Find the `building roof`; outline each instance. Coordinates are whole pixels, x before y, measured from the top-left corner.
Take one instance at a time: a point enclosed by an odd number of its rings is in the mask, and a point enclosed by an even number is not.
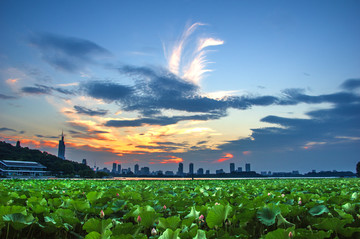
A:
[[[0,164],[1,163],[7,167],[14,167],[31,168],[47,168],[41,164],[37,162],[27,161],[20,161],[4,160],[0,160]]]

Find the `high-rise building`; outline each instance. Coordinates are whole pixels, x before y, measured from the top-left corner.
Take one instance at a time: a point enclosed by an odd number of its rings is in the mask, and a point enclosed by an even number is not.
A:
[[[117,163],[113,163],[112,172],[112,173],[116,173]]]
[[[134,168],[134,172],[136,175],[139,174],[139,165],[137,164],[135,164]]]
[[[199,168],[197,171],[197,175],[203,175],[204,173],[204,169],[203,168]]]
[[[183,163],[179,163],[178,167],[178,171],[177,174],[181,176],[182,174],[183,176]]]
[[[17,141],[16,146],[18,148],[20,148],[21,147],[20,142],[21,141]]]
[[[206,170],[206,173],[204,174],[210,174],[210,170]]]
[[[121,164],[118,164],[117,169],[117,173],[120,174],[121,174]]]
[[[245,167],[246,172],[250,172],[251,171],[250,167],[250,163],[247,163],[246,162]]]
[[[88,160],[84,159],[82,160],[82,164],[87,165],[87,161]]]
[[[230,173],[234,173],[235,171],[235,164],[234,163],[230,163]]]
[[[242,172],[242,170],[243,172],[242,167],[238,167],[237,173],[238,172]]]
[[[65,160],[65,150],[64,135],[62,131],[61,140],[59,140],[58,151],[58,157],[64,160]]]
[[[189,174],[192,175],[194,174],[194,165],[195,164],[191,163],[189,165]]]

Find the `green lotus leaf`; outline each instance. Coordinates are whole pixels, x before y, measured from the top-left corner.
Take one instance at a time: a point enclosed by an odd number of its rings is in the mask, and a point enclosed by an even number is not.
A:
[[[314,224],[314,227],[325,230],[331,230],[337,232],[344,228],[345,225],[352,222],[354,220],[350,219],[341,219],[337,218],[333,217],[335,218],[324,218],[320,223]]]
[[[168,228],[159,238],[160,239],[180,239],[179,234],[181,230],[182,229],[178,229],[174,231]]]
[[[83,230],[85,230],[89,233],[93,231],[95,231],[101,234],[102,234],[113,226],[112,221],[111,219],[106,219],[106,220],[95,218],[91,218],[85,222],[83,226]]]
[[[319,205],[312,207],[309,211],[309,212],[312,216],[316,216],[320,215],[324,213],[328,213],[329,212],[328,208],[324,205]]]
[[[10,222],[11,226],[16,230],[21,230],[26,227],[32,224],[34,221],[35,220],[33,216],[31,215],[26,215],[19,213],[15,213],[13,214],[9,214],[2,216],[2,220],[5,222]]]
[[[359,232],[360,234],[360,227],[345,227],[347,228],[342,228],[339,230],[339,234],[340,234],[347,238],[359,238],[359,234],[357,237],[353,237],[355,232]]]
[[[349,219],[353,220],[354,219],[352,215],[350,214],[345,213],[343,210],[338,209],[334,209],[339,215],[341,218],[345,219]]]
[[[134,223],[124,223],[122,224],[117,224],[113,230],[112,231],[114,236],[131,234],[132,235],[136,233],[136,232],[140,227],[137,225],[132,224]]]
[[[16,206],[0,206],[0,216],[6,215],[8,214],[12,214],[19,213],[25,215],[27,215],[26,208],[27,207],[19,206],[14,205]]]
[[[275,223],[276,217],[277,215],[281,213],[281,211],[279,207],[275,205],[271,204],[269,204],[269,205],[261,209],[257,212],[257,216],[258,218],[264,225],[269,226],[273,225]]]
[[[76,210],[82,212],[87,212],[90,207],[89,201],[84,199],[79,199],[75,200],[71,200],[70,203],[73,207]]]
[[[85,239],[102,239],[102,238],[101,234],[95,231],[91,232],[85,236]]]
[[[279,228],[279,229],[272,231],[266,234],[265,239],[289,239],[289,233],[295,234],[294,233],[294,228],[290,228],[286,229]]]
[[[195,237],[193,238],[196,239],[206,239],[207,237],[206,236],[206,232],[202,230],[197,230],[197,233]]]
[[[102,197],[103,193],[103,191],[92,191],[86,194],[88,195],[86,195],[87,199],[91,202],[89,203],[93,203]]]
[[[164,218],[160,218],[159,220],[159,224],[156,226],[158,227],[165,230],[165,229],[169,228],[173,230],[176,230],[180,224],[181,220],[178,216],[171,216],[173,217]]]
[[[63,221],[72,225],[79,223],[79,220],[75,215],[74,211],[73,211],[69,209],[64,209],[60,208],[55,211],[55,214],[60,217]]]
[[[355,208],[355,204],[347,203],[342,206],[342,207],[345,212],[349,213],[353,214],[351,213],[356,213]]]
[[[311,230],[311,231],[306,229],[300,228],[302,229],[296,229],[295,232],[295,238],[304,239],[320,239],[329,238],[331,235],[333,231],[332,230],[326,231],[321,231]]]
[[[351,197],[351,200],[356,200],[358,197],[358,193],[356,192],[354,192]]]
[[[206,218],[207,226],[208,224],[209,228],[213,228],[215,225],[220,226],[222,226],[223,222],[227,219],[232,210],[232,207],[228,204],[225,206],[221,204],[222,205],[216,205],[212,207],[208,214]]]
[[[192,209],[191,210],[189,214],[185,216],[185,218],[189,218],[191,217],[195,219],[199,217],[200,212],[198,210],[197,212],[195,206],[194,206],[190,208]]]
[[[123,207],[127,202],[124,200],[116,200],[112,205],[111,209],[115,212],[119,211],[119,210],[123,209]]]
[[[281,213],[277,215],[277,226],[280,227],[278,226],[283,226],[287,228],[289,227],[293,227],[296,225],[294,224],[289,222],[283,217]]]

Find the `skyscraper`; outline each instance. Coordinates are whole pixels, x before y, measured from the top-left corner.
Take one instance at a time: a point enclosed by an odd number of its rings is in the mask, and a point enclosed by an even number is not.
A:
[[[58,157],[64,160],[65,160],[65,150],[64,135],[62,131],[61,140],[59,140],[58,151]]]
[[[87,165],[87,161],[88,160],[84,159],[82,160],[82,164]]]
[[[118,164],[118,168],[117,173],[120,174],[121,174],[121,164]]]
[[[194,165],[195,164],[191,163],[189,165],[189,174],[192,175],[194,174]]]
[[[182,174],[183,176],[183,163],[179,163],[178,170],[177,174],[181,176]]]
[[[230,163],[230,173],[234,173],[235,171],[235,164],[234,163]]]
[[[113,163],[112,172],[112,173],[116,173],[117,163]]]
[[[136,164],[135,163],[134,170],[135,175],[139,174],[139,166],[140,165]]]
[[[250,163],[247,163],[246,162],[245,167],[246,172],[250,172],[251,171],[250,167]]]

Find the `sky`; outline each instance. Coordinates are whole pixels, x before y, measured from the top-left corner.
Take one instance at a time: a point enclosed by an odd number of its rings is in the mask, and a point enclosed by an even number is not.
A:
[[[229,172],[229,163],[235,163],[235,167],[243,167],[249,162],[253,171],[287,172],[297,170],[303,173],[313,170],[355,171],[360,156],[360,1],[315,1],[207,1],[203,0],[155,1],[84,1],[36,1],[2,0],[0,4],[0,140],[15,144],[19,139],[23,147],[36,148],[56,155],[61,132],[65,134],[66,158],[78,162],[85,158],[90,166],[111,168],[113,162],[120,163],[124,169],[138,164],[151,170],[176,171],[180,162],[184,163],[184,171],[188,172],[188,164],[193,162],[195,171],[200,167],[214,171],[221,168]]]

